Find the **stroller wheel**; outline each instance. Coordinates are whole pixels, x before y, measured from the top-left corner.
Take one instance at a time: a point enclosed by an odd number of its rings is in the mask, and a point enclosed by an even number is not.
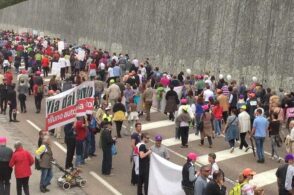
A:
[[[64,183],[63,184],[63,189],[66,190],[70,189],[71,186],[70,183],[66,182]]]
[[[78,184],[80,187],[85,187],[86,182],[87,181],[83,179],[79,181]]]

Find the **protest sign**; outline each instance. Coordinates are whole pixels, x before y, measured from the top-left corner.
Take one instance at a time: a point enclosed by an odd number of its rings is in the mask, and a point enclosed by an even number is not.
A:
[[[52,65],[51,74],[53,75],[60,76],[60,68],[61,68],[59,63],[57,62],[53,62]]]
[[[167,160],[161,157],[154,153],[151,154],[150,165],[149,180],[148,191],[148,195],[184,195],[184,192],[181,186],[182,176],[182,167]]]
[[[59,51],[60,55],[65,48],[65,44],[64,41],[59,41],[58,44],[58,53]]]
[[[84,116],[87,114],[91,114],[93,110],[94,104],[94,99],[95,89],[93,81],[87,81],[80,84],[80,85],[56,95],[46,98],[46,124],[47,130],[53,129],[64,125],[74,121],[76,117],[80,116]]]

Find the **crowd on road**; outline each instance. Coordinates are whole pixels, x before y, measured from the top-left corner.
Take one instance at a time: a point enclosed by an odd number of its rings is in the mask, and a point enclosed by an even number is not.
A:
[[[6,138],[0,137],[0,194],[9,194],[11,172],[14,167],[17,184],[17,193],[29,194],[29,177],[32,173],[30,168],[34,163],[41,172],[40,191],[44,193],[49,191],[48,187],[52,178],[52,163],[54,159],[50,140],[53,135],[58,139],[64,138],[67,149],[65,164],[66,169],[85,166],[87,160],[96,156],[96,145],[100,147],[103,152],[101,173],[108,176],[112,175],[112,158],[118,149],[116,143],[123,137],[130,136],[132,169],[131,184],[137,187],[137,195],[148,194],[148,189],[150,154],[155,153],[166,159],[170,159],[169,150],[162,143],[163,137],[160,133],[154,137],[155,144],[149,148],[150,134],[141,132],[143,115],[146,121],[152,121],[151,110],[155,108],[167,115],[168,119],[175,122],[175,139],[181,139],[181,147],[189,149],[188,143],[189,131],[194,131],[196,136],[200,136],[199,147],[204,147],[206,138],[210,149],[214,147],[213,140],[219,137],[224,137],[232,154],[239,139],[239,149],[247,152],[252,149],[257,158],[257,163],[265,163],[264,148],[264,143],[266,136],[270,136],[272,159],[279,163],[286,161],[278,169],[276,175],[278,179],[279,195],[294,194],[292,180],[294,173],[294,144],[294,92],[281,89],[277,91],[270,88],[265,88],[254,76],[252,83],[246,83],[233,80],[231,75],[218,75],[218,79],[208,73],[194,75],[190,69],[176,74],[162,71],[150,63],[149,59],[141,60],[122,53],[118,54],[84,45],[75,46],[65,43],[61,39],[27,33],[20,34],[10,31],[2,31],[0,37],[0,104],[1,114],[5,115],[8,109],[10,122],[17,122],[18,108],[23,115],[28,112],[26,104],[26,100],[32,96],[35,102],[35,110],[37,114],[41,113],[44,97],[53,96],[77,86],[86,81],[93,81],[95,86],[94,104],[93,113],[83,117],[77,117],[76,121],[48,131],[44,130],[40,131],[38,144],[39,148],[35,152],[35,158],[22,148],[21,142],[15,143],[15,152],[6,146]],[[196,169],[197,154],[190,152],[187,156],[187,161],[182,170],[182,186],[185,194],[203,195],[240,194],[244,195],[263,194],[263,189],[249,183],[256,173],[252,168],[246,168],[240,173],[239,182],[231,189],[227,189],[224,184],[225,178],[224,173],[217,163],[217,156],[214,152],[210,154],[206,165]],[[286,145],[287,154],[284,161],[276,148]],[[53,62],[59,63],[58,72],[53,75],[48,74],[53,68]],[[99,145],[95,141],[95,137],[99,135]],[[116,137],[112,129],[115,123]],[[283,134],[284,125],[288,135]],[[62,50],[59,42],[63,43]],[[122,127],[125,122],[127,127]],[[249,145],[246,140],[251,140]]]

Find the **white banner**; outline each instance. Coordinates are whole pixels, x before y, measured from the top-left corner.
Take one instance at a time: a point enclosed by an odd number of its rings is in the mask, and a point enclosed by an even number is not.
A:
[[[87,114],[91,114],[93,110],[94,106],[94,96],[95,92],[94,81],[86,81],[78,86],[51,97],[46,98],[46,124],[47,130],[53,129],[74,121],[77,116],[84,116]]]
[[[184,195],[184,191],[183,191],[181,186],[182,176],[182,167],[167,160],[161,157],[156,154],[152,153],[151,155],[150,164],[149,182],[148,189],[148,195]]]

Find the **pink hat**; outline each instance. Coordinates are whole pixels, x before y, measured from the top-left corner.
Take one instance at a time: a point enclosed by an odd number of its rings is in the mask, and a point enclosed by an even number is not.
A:
[[[197,158],[197,154],[192,152],[190,152],[187,156],[188,159],[192,160],[196,160]]]
[[[36,75],[40,75],[39,76],[41,75],[41,71],[36,71]]]
[[[187,104],[188,100],[187,102],[187,99],[183,99],[185,98],[181,99],[180,103],[183,104]]]
[[[205,111],[209,109],[209,106],[206,104],[202,106],[202,109]]]
[[[7,141],[6,137],[0,137],[0,144],[6,144]]]

